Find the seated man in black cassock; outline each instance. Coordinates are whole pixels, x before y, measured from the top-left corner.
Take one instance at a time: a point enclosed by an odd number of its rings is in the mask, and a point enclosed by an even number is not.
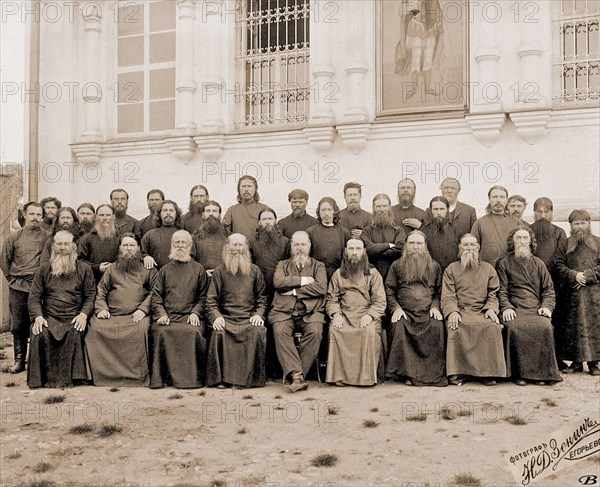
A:
[[[192,238],[188,231],[180,230],[172,235],[171,261],[160,269],[153,289],[152,304],[154,322],[151,331],[153,346],[150,387],[159,388],[168,385],[178,388],[195,388],[204,386],[205,378],[206,341],[201,319],[208,283],[208,279],[203,266],[191,258]]]
[[[216,268],[212,276],[206,302],[207,317],[213,329],[211,337],[207,363],[207,385],[222,388],[229,386],[254,387],[262,387],[265,383],[266,328],[264,327],[267,299],[265,282],[262,273],[258,267],[252,263],[246,238],[241,234],[234,234],[229,236],[223,250],[223,264]]]
[[[87,321],[93,310],[96,287],[92,270],[89,265],[77,259],[77,248],[73,241],[73,234],[68,231],[58,231],[54,237],[54,246],[49,262],[41,265],[34,277],[29,296],[28,304],[30,316],[32,322],[29,365],[27,380],[29,387],[71,387],[76,380],[83,380],[87,379],[84,360],[82,332],[86,329]]]

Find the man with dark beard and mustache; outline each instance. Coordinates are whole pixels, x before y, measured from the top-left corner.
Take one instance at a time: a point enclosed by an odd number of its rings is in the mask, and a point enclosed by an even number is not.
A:
[[[52,235],[48,237],[44,246],[40,259],[40,263],[45,263],[49,261],[52,252],[53,240],[53,236],[60,230],[70,231],[73,235],[75,244],[77,244],[82,233],[79,227],[77,217],[75,211],[69,207],[61,207],[57,213],[52,226]]]
[[[306,208],[309,198],[308,193],[301,189],[294,189],[289,193],[288,198],[292,211],[292,213],[279,221],[279,226],[284,236],[290,239],[296,231],[305,231],[310,227],[318,223],[317,219],[313,217],[306,212]]]
[[[299,231],[293,234],[291,241],[291,258],[278,263],[273,280],[276,291],[269,317],[269,322],[273,327],[278,358],[283,370],[284,379],[290,380],[289,391],[295,392],[309,388],[305,378],[316,361],[322,338],[327,287],[327,274],[324,264],[309,256],[311,244],[309,236],[306,231]],[[298,349],[294,342],[294,334],[298,329],[302,334]]]
[[[360,203],[362,196],[362,187],[359,183],[353,182],[349,182],[344,185],[343,192],[347,207],[341,210],[339,216],[339,220],[340,224],[349,230],[353,238],[360,238],[363,230],[367,226],[371,223],[371,214],[360,207]]]
[[[497,271],[500,282],[499,298],[502,321],[506,329],[507,364],[508,373],[519,386],[527,385],[528,381],[541,385],[551,382],[562,381],[558,368],[554,345],[553,328],[550,320],[555,303],[555,295],[551,277],[544,263],[533,255],[536,245],[534,232],[528,227],[512,230],[509,235],[507,245],[509,255],[497,263]]]
[[[386,371],[386,376],[397,380],[404,380],[407,385],[428,386],[447,386],[445,360],[445,331],[440,308],[441,280],[442,273],[439,264],[433,260],[427,249],[425,234],[417,230],[407,236],[402,257],[392,264],[385,283],[388,307],[388,312],[391,316],[391,323],[394,330],[392,337]]]
[[[203,223],[203,210],[209,199],[209,193],[207,188],[202,185],[195,185],[190,192],[189,208],[187,213],[182,218],[182,228],[184,229],[193,235]]]
[[[121,235],[128,232],[134,233],[137,237],[141,239],[141,232],[138,220],[127,214],[129,196],[126,190],[118,188],[111,191],[110,196],[111,204],[114,210],[116,228],[119,234]]]
[[[150,213],[146,217],[139,221],[139,225],[141,236],[142,238],[150,230],[157,227],[157,214],[163,201],[165,200],[164,192],[158,189],[152,189],[147,194],[147,205]]]
[[[40,227],[45,230],[51,232],[58,211],[62,205],[61,201],[54,197],[45,197],[40,202],[44,211],[44,216],[40,224]]]
[[[391,200],[388,195],[383,193],[376,195],[373,199],[373,208],[372,223],[363,229],[361,237],[365,244],[367,254],[370,262],[378,271],[381,275],[385,283],[388,271],[393,262],[402,255],[402,251],[406,237],[404,230],[399,226],[395,224],[391,208]]]
[[[206,341],[203,331],[204,327],[201,318],[204,312],[204,306],[208,284],[208,278],[203,266],[191,258],[192,240],[191,235],[186,230],[179,230],[172,235],[171,261],[160,269],[153,289],[152,306],[154,321],[151,328],[153,346],[150,388],[159,388],[169,385],[178,388],[197,388],[205,385]]]
[[[157,277],[156,268],[144,269],[139,244],[136,236],[132,233],[126,233],[120,238],[119,256],[117,262],[106,270],[98,285],[95,306],[95,315],[91,318],[89,327],[85,340],[87,356],[91,371],[93,383],[98,386],[149,386],[148,353],[148,331],[150,320],[152,289]]]
[[[79,242],[78,249],[79,258],[91,266],[97,283],[99,282],[104,272],[111,264],[117,260],[119,247],[119,236],[116,229],[114,211],[111,205],[103,204],[97,207],[94,230],[82,237]]]
[[[223,218],[223,223],[228,235],[235,233],[239,233],[245,236],[249,241],[253,238],[257,227],[258,215],[260,211],[267,208],[266,204],[261,203],[258,191],[258,182],[253,176],[245,175],[238,180],[237,189],[237,198],[238,204],[229,207]]]
[[[568,216],[571,229],[571,236],[559,245],[554,264],[558,277],[563,281],[558,295],[557,339],[559,358],[572,361],[571,365],[563,373],[583,372],[583,362],[587,362],[589,373],[595,376],[600,375],[598,364],[600,357],[600,238],[591,234],[591,218],[586,210],[575,210]]]
[[[546,197],[540,197],[534,203],[534,222],[531,226],[536,238],[537,246],[534,255],[542,260],[550,271],[558,248],[562,242],[567,239],[565,231],[561,228],[551,223],[553,215],[553,201]],[[559,280],[554,280],[555,289],[558,293],[557,281]]]
[[[423,223],[427,220],[427,215],[425,211],[419,208],[414,205],[414,200],[416,196],[416,184],[411,178],[405,178],[398,183],[397,191],[399,204],[393,206],[392,211],[395,223],[403,228],[406,235],[415,229],[419,229]]]
[[[464,234],[459,243],[460,261],[451,263],[444,272],[442,283],[441,308],[448,325],[448,333],[446,363],[448,378],[453,385],[462,385],[465,376],[476,376],[486,385],[496,385],[495,377],[506,377],[507,373],[502,336],[502,327],[498,318],[499,305],[497,295],[499,288],[499,280],[496,271],[490,264],[479,259],[479,245],[475,236],[471,234]]]
[[[219,203],[210,199],[204,206],[202,212],[202,223],[193,235],[196,251],[194,258],[203,265],[208,275],[212,276],[214,269],[223,263],[222,256],[223,248],[227,239],[226,231],[221,222],[221,207]]]
[[[92,270],[89,265],[77,259],[77,253],[72,233],[68,231],[58,231],[54,237],[54,248],[49,262],[40,266],[34,277],[28,301],[30,318],[32,323],[29,361],[27,382],[30,387],[71,387],[76,380],[85,380],[87,377],[84,358],[82,333],[86,328],[88,317],[92,315],[96,288]]]
[[[449,211],[449,202],[444,196],[436,196],[430,201],[429,208],[431,213],[431,217],[429,221],[420,228],[425,235],[428,249],[431,256],[440,266],[443,273],[447,266],[451,263],[457,260],[458,250],[458,239],[453,226],[450,222]]]
[[[77,207],[77,215],[82,235],[90,232],[93,230],[95,222],[95,210],[94,206],[90,203],[84,202]]]
[[[347,243],[341,267],[333,275],[328,287],[326,310],[331,320],[329,331],[329,347],[327,364],[326,381],[339,386],[351,385],[362,386],[372,386],[378,383],[377,373],[381,354],[381,339],[382,329],[381,320],[386,308],[386,297],[382,278],[378,271],[369,265],[363,241],[351,238]]]
[[[234,233],[228,237],[223,253],[223,264],[216,268],[212,276],[206,302],[207,319],[213,327],[207,361],[207,386],[217,386],[221,389],[228,386],[251,387],[263,387],[266,379],[265,371],[266,329],[264,325],[267,308],[267,298],[264,278],[259,268],[252,263],[246,238],[242,235]]]

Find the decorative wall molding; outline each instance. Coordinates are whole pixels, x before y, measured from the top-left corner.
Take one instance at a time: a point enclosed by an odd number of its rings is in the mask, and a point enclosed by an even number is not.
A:
[[[336,136],[336,128],[332,126],[326,126],[322,127],[305,127],[303,131],[311,146],[323,157],[327,155],[333,146]]]
[[[465,117],[472,130],[473,134],[481,143],[487,147],[490,147],[499,139],[501,131],[506,121],[506,113],[492,113],[490,114],[472,114]]]
[[[71,150],[77,162],[88,164],[99,164],[103,153],[103,144],[99,142],[82,142],[78,143],[70,144]]]
[[[535,144],[537,141],[545,135],[547,123],[551,117],[551,110],[538,110],[536,111],[530,111],[514,112],[510,113],[510,117],[516,128],[517,133],[526,141],[531,145]]]
[[[210,135],[198,135],[193,138],[198,147],[198,150],[206,161],[207,162],[217,162],[222,156],[224,151],[225,135],[221,134],[214,134]]]
[[[190,162],[194,155],[197,145],[193,136],[180,136],[178,137],[171,137],[164,140],[165,143],[178,160],[180,160],[186,164]]]
[[[368,136],[370,131],[371,124],[367,123],[363,124],[339,125],[335,127],[340,134],[343,144],[355,154],[358,155],[363,150],[367,143]]]

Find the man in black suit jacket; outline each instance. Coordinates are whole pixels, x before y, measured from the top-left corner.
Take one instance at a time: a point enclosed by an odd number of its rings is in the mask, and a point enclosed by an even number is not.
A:
[[[459,180],[455,178],[447,178],[442,181],[440,187],[441,193],[448,201],[450,205],[450,209],[449,217],[456,236],[459,240],[465,233],[469,233],[473,225],[477,219],[475,208],[457,200],[458,195],[461,189],[461,185]]]

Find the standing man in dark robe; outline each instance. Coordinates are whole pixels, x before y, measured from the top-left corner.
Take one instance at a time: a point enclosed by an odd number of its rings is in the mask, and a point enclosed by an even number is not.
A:
[[[160,269],[153,289],[152,302],[153,323],[151,327],[152,349],[150,388],[160,388],[166,386],[172,386],[176,388],[197,388],[205,386],[206,341],[204,334],[202,319],[208,283],[208,278],[202,265],[191,258],[192,238],[188,231],[180,230],[173,234],[172,239],[171,261]]]
[[[451,224],[449,214],[449,202],[444,196],[436,196],[430,201],[429,208],[431,216],[428,222],[421,227],[421,231],[425,234],[428,249],[431,256],[440,266],[443,273],[447,266],[458,259],[458,239],[453,224]]]
[[[291,381],[288,391],[293,392],[307,389],[308,385],[305,378],[316,361],[322,338],[327,290],[327,276],[324,264],[309,256],[311,243],[308,233],[299,230],[291,238],[291,258],[278,263],[274,278],[275,294],[269,320],[273,327],[278,358],[283,370],[284,379]],[[294,342],[294,334],[297,329],[302,335],[298,349]]]
[[[60,200],[55,197],[47,197],[42,199],[40,203],[44,211],[44,216],[40,224],[41,228],[49,232],[51,232],[54,221],[56,217],[57,211],[61,208],[62,204]]]
[[[52,252],[53,242],[53,238],[56,233],[61,230],[70,231],[73,235],[76,246],[82,233],[79,226],[77,216],[74,210],[69,207],[61,207],[58,211],[53,222],[51,235],[47,238],[41,255],[40,262],[45,263],[49,261]]]
[[[351,238],[350,232],[344,227],[339,224],[339,215],[340,211],[338,206],[334,199],[330,197],[324,197],[319,201],[317,209],[317,218],[319,223],[307,229],[312,245],[311,254],[313,258],[325,264],[327,273],[328,281],[335,271],[340,267],[347,240]]]
[[[198,229],[193,235],[194,242],[196,250],[195,260],[201,263],[209,276],[212,276],[214,269],[223,263],[222,256],[223,250],[227,237],[225,229],[221,222],[221,207],[219,203],[210,199],[203,207],[202,214],[202,222]]]
[[[147,205],[150,213],[139,222],[140,233],[142,238],[149,231],[157,226],[157,214],[162,203],[165,199],[164,192],[159,189],[152,189],[147,194]]]
[[[446,376],[446,335],[440,307],[441,284],[442,276],[440,266],[430,255],[427,249],[426,236],[418,230],[412,232],[407,238],[402,257],[392,264],[385,282],[388,310],[394,330],[385,375],[398,381],[403,380],[407,385],[426,386],[446,386],[448,382]]]
[[[77,259],[77,252],[72,233],[67,231],[59,231],[54,237],[54,247],[49,263],[42,264],[34,277],[28,301],[30,319],[32,323],[29,362],[27,382],[30,388],[43,387],[63,388],[73,386],[74,381],[87,379],[84,357],[82,332],[86,329],[88,318],[92,315],[96,290],[96,286],[92,271],[89,265]]]
[[[181,228],[181,212],[177,204],[171,200],[164,200],[161,204],[158,210],[156,223],[157,227],[149,231],[141,240],[141,251],[144,262],[144,265],[147,269],[155,266],[159,269],[170,261],[171,244],[173,234]],[[192,247],[192,255],[195,255],[196,251],[194,244]]]
[[[257,181],[254,177],[245,175],[238,180],[237,189],[238,194],[237,199],[238,203],[228,208],[223,218],[223,224],[228,235],[235,233],[239,233],[245,236],[248,241],[254,238],[255,233],[258,221],[258,215],[260,211],[268,208],[266,205],[260,202],[260,197],[258,193],[258,185]]]
[[[479,245],[474,235],[464,234],[459,243],[460,260],[449,265],[443,274],[441,304],[442,312],[447,321],[448,333],[446,364],[449,382],[454,385],[462,385],[465,376],[479,377],[483,384],[492,386],[496,384],[496,377],[506,377],[507,373],[502,336],[502,326],[498,320],[499,305],[497,295],[499,288],[499,280],[496,271],[490,264],[479,260]]]
[[[523,220],[523,215],[525,210],[527,206],[527,201],[523,196],[519,195],[512,195],[508,198],[507,205],[507,209],[509,214],[519,220],[520,226],[530,226],[527,222]]]
[[[337,386],[355,385],[360,386],[372,386],[378,383],[378,367],[381,355],[381,341],[382,327],[381,320],[386,308],[386,297],[382,278],[378,271],[369,264],[363,241],[355,238],[348,240],[341,267],[333,275],[328,287],[326,310],[331,320],[329,332],[329,348],[327,366],[326,381]]]
[[[93,384],[99,386],[149,386],[148,349],[148,331],[150,324],[152,290],[157,277],[157,272],[155,268],[148,269],[144,268],[138,241],[134,233],[125,233],[120,240],[119,256],[117,262],[106,270],[98,286],[95,304],[95,316],[92,317],[85,340],[87,356],[91,371]]]
[[[290,202],[292,213],[279,221],[279,226],[284,236],[290,239],[296,231],[305,231],[310,227],[318,223],[318,220],[307,213],[306,208],[309,197],[307,192],[301,189],[293,189],[288,196],[288,201]]]
[[[562,381],[558,367],[554,345],[553,327],[550,320],[555,304],[555,295],[551,277],[544,263],[533,255],[536,245],[534,232],[527,226],[512,231],[509,235],[507,245],[509,255],[497,263],[497,270],[500,283],[499,298],[502,321],[506,329],[506,344],[508,373],[518,385],[523,386],[530,382],[534,382],[538,385],[544,385],[548,382]]]
[[[265,370],[266,331],[264,324],[266,313],[267,298],[264,278],[259,268],[252,263],[246,238],[242,235],[234,233],[228,237],[223,253],[224,264],[216,268],[212,276],[206,302],[207,318],[213,329],[211,337],[207,362],[207,386],[217,386],[222,389],[228,386],[263,387],[266,379]]]
[[[9,368],[9,372],[15,374],[25,370],[25,366],[30,328],[28,302],[31,285],[35,274],[39,267],[42,250],[49,233],[41,228],[40,223],[43,217],[43,208],[41,204],[36,202],[30,202],[24,205],[23,210],[25,221],[23,228],[9,234],[4,241],[0,258],[0,267],[9,284],[9,309],[11,320],[11,332],[13,336],[14,364]]]
[[[546,265],[548,270],[552,272],[552,267],[557,250],[561,243],[567,239],[566,231],[552,223],[553,213],[553,204],[552,200],[546,197],[540,197],[534,203],[534,217],[535,221],[531,224],[531,228],[535,234],[537,245],[534,255],[542,260]],[[557,280],[554,280],[555,290],[558,294]]]
[[[93,271],[96,282],[98,283],[106,269],[117,260],[119,245],[119,235],[116,228],[114,211],[111,205],[105,204],[101,204],[96,211],[95,226],[93,230],[81,238],[78,245],[78,253],[80,259],[90,265]]]
[[[188,232],[193,235],[198,229],[203,222],[202,218],[204,205],[209,201],[209,193],[207,188],[202,185],[195,185],[190,192],[190,196],[188,212],[182,217],[183,227]]]
[[[413,229],[419,229],[423,223],[427,220],[427,215],[425,211],[417,207],[413,204],[416,194],[416,184],[411,178],[405,178],[398,183],[398,196],[399,204],[392,207],[392,212],[394,216],[394,220],[396,224],[402,227],[407,236]]]
[[[95,219],[95,210],[94,206],[90,203],[84,202],[79,205],[77,209],[77,215],[82,234],[86,234],[90,232],[94,229]]]
[[[111,191],[110,196],[111,204],[114,210],[115,218],[115,224],[119,235],[129,232],[134,233],[137,237],[141,239],[141,233],[138,220],[127,214],[129,196],[126,190],[118,188]]]
[[[362,187],[359,183],[353,182],[349,182],[344,185],[344,198],[347,204],[346,208],[340,211],[339,220],[340,224],[350,231],[352,238],[357,239],[361,237],[362,230],[371,223],[371,214],[360,207],[360,203],[362,196]]]
[[[559,358],[573,362],[563,373],[583,372],[583,362],[587,362],[589,373],[594,376],[600,375],[598,363],[600,359],[600,238],[591,234],[591,218],[586,210],[575,210],[568,216],[571,229],[571,236],[559,245],[554,265],[558,276],[562,283],[558,298],[558,307],[559,315],[556,321],[558,328],[556,332]]]
[[[472,228],[471,232],[480,243],[481,251],[481,260],[491,264],[494,268],[498,260],[507,255],[507,238],[511,231],[520,226],[520,221],[513,216],[508,214],[507,206],[508,196],[508,191],[504,186],[497,185],[490,188],[488,195],[489,202],[486,210],[487,214],[476,221]]]

